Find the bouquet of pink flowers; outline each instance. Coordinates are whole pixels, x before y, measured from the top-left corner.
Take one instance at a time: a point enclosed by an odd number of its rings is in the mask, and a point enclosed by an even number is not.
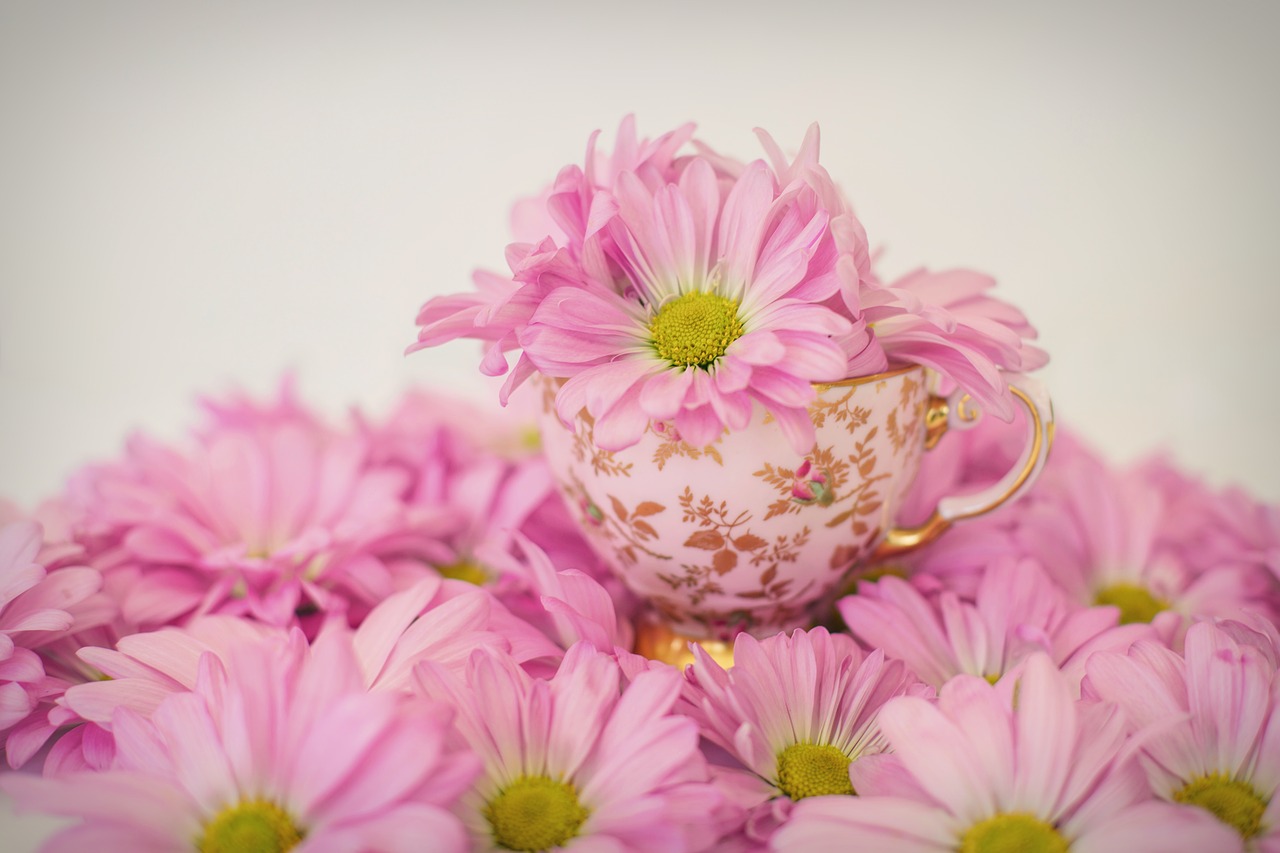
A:
[[[591,549],[515,405],[503,416],[427,392],[410,393],[390,414],[357,411],[338,424],[315,414],[286,382],[275,400],[206,400],[199,424],[180,445],[136,435],[118,458],[87,467],[35,511],[0,505],[0,786],[19,807],[74,819],[47,841],[48,851],[788,850],[949,851],[1280,851],[1280,510],[1236,490],[1217,491],[1158,457],[1117,468],[1065,430],[1030,494],[908,555],[853,567],[824,624],[735,640],[731,664],[698,648],[684,670],[634,653],[639,603]],[[887,286],[873,276],[864,231],[819,163],[815,130],[791,161],[762,133],[768,160],[743,165],[690,140],[691,127],[642,143],[626,121],[610,158],[589,152],[538,199],[517,206],[511,276],[477,273],[478,294],[431,299],[419,315],[421,346],[467,336],[487,342],[482,372],[509,375],[502,396],[536,373],[549,378],[562,419],[588,409],[601,442],[622,449],[658,420],[705,445],[759,405],[802,452],[812,444],[812,384],[921,363],[999,416],[1015,414],[1002,375],[1044,363],[1021,313],[986,294],[992,280],[972,272],[915,273]],[[928,454],[899,514],[923,518],[944,494],[990,483],[1018,452],[1016,428],[994,419]],[[811,468],[794,471],[793,501],[819,505],[830,482]]]
[[[600,155],[592,135],[583,167],[567,166],[541,197],[516,207],[516,230],[534,239],[507,247],[511,276],[477,272],[477,294],[438,297],[425,303],[418,317],[419,339],[410,351],[466,336],[489,343],[479,369],[488,376],[509,373],[500,395],[504,405],[513,390],[535,373],[563,381],[556,393],[556,409],[567,424],[584,407],[594,420],[596,442],[606,450],[634,445],[650,421],[670,421],[694,448],[709,444],[724,428],[743,429],[755,402],[765,407],[799,454],[814,445],[814,429],[807,410],[815,395],[812,383],[868,376],[902,364],[921,364],[958,383],[979,403],[1006,421],[1015,411],[1000,370],[1031,371],[1048,361],[1044,352],[1025,342],[1036,335],[1020,311],[985,294],[994,281],[969,271],[914,272],[889,285],[876,279],[865,233],[843,195],[819,163],[819,129],[811,127],[795,159],[788,160],[768,133],[757,131],[769,159],[743,164],[694,141],[695,154],[679,155],[694,131],[690,124],[652,141],[637,141],[633,122],[626,119],[611,156]],[[509,369],[507,352],[520,350],[516,366]]]

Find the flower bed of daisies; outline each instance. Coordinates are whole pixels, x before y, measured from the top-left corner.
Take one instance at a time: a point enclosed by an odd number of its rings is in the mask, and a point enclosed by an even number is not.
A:
[[[1022,438],[1000,372],[1032,369],[1045,361],[1022,314],[987,294],[991,279],[972,272],[916,273],[886,285],[873,274],[864,231],[817,161],[816,132],[790,161],[762,134],[768,159],[741,165],[690,139],[692,128],[640,142],[625,121],[613,153],[564,170],[545,194],[517,208],[511,275],[477,274],[477,293],[430,300],[418,318],[423,346],[467,336],[486,341],[482,372],[508,375],[500,413],[420,390],[386,413],[356,411],[339,423],[316,414],[286,382],[274,399],[209,399],[183,442],[133,436],[119,457],[86,467],[38,508],[0,507],[0,786],[19,807],[72,819],[46,843],[49,850],[329,851],[580,850],[1280,851],[1280,510],[1237,489],[1217,490],[1159,456],[1117,467],[1060,425],[1047,468],[1026,497],[893,561],[855,567],[824,623],[770,636],[738,635],[728,669],[701,651],[684,671],[633,654],[634,624],[644,608],[593,554],[560,497],[516,388],[537,372],[557,380],[561,415],[590,410],[603,446],[626,447],[652,419],[670,420],[688,442],[705,443],[762,405],[801,453],[814,435],[804,411],[815,383],[913,362],[928,367],[998,415],[929,452],[900,516],[919,520],[945,495],[986,485],[1010,467]]]

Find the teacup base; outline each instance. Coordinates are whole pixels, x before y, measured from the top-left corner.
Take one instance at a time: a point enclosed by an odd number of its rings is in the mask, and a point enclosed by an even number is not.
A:
[[[686,635],[679,633],[666,623],[653,618],[641,618],[635,626],[635,653],[647,658],[671,665],[681,670],[687,665],[696,661],[690,644],[697,643],[716,663],[728,670],[733,664],[733,642]]]

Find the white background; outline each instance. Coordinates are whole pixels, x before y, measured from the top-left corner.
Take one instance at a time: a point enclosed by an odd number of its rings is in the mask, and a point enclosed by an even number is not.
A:
[[[823,161],[850,194],[889,271],[967,265],[990,273],[1041,329],[1059,418],[1121,461],[1162,447],[1216,484],[1241,483],[1271,502],[1280,500],[1280,396],[1274,388],[1280,306],[1280,59],[1280,5],[1272,3],[820,4],[790,0],[773,4],[725,3],[322,4],[0,3],[0,493],[28,504],[54,492],[77,465],[114,454],[133,428],[175,437],[193,418],[192,395],[243,386],[264,393],[293,368],[308,399],[336,413],[352,403],[381,410],[404,388],[420,383],[479,395],[477,345],[463,342],[403,359],[417,307],[430,295],[467,289],[473,266],[502,267],[508,205],[580,158],[588,134],[634,111],[649,136],[693,118],[705,139],[730,154],[755,157],[754,125],[794,148],[812,120],[823,125]]]

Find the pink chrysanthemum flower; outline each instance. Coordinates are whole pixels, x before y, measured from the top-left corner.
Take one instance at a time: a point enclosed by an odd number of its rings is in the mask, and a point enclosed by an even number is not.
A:
[[[937,705],[917,697],[896,698],[882,709],[879,723],[893,749],[897,775],[881,767],[864,778],[855,764],[851,775],[862,796],[810,798],[796,805],[790,821],[773,837],[774,849],[817,851],[855,850],[912,853],[928,851],[1018,851],[1030,853],[1148,850],[1197,852],[1238,850],[1238,838],[1207,815],[1154,799],[1134,762],[1121,754],[1125,745],[1124,718],[1113,705],[1074,702],[1072,687],[1044,654],[1031,656],[1015,686],[992,686],[979,678],[961,675],[942,688]]]
[[[1280,851],[1280,674],[1275,663],[1280,648],[1239,643],[1228,632],[1209,622],[1200,622],[1187,630],[1183,657],[1155,643],[1137,643],[1126,655],[1100,654],[1089,660],[1085,694],[1120,705],[1142,744],[1141,761],[1155,793],[1166,800],[1200,806],[1237,831],[1250,850]]]
[[[549,553],[558,566],[578,569],[598,577],[608,574],[566,511],[545,458],[533,452],[537,445],[536,429],[522,437],[515,431],[484,426],[499,421],[476,407],[439,395],[408,394],[389,418],[382,420],[360,418],[361,431],[370,439],[372,461],[401,468],[409,478],[405,501],[406,523],[403,533],[380,541],[378,547],[398,589],[431,572],[485,586],[511,605],[510,596],[530,591],[521,571],[515,579],[505,573],[512,563],[516,536],[528,537]]]
[[[464,829],[448,810],[476,773],[475,757],[446,749],[447,710],[409,695],[386,691],[368,692],[350,643],[311,648],[296,630],[289,639],[279,635],[239,648],[225,665],[213,655],[204,655],[194,690],[165,697],[148,716],[120,707],[112,718],[115,755],[111,768],[42,779],[9,775],[0,782],[22,807],[82,819],[50,840],[45,850],[194,850],[209,851],[286,850],[420,850],[427,839],[434,850],[466,850]]]
[[[405,532],[402,498],[407,476],[396,468],[369,464],[369,443],[359,435],[341,434],[282,405],[264,407],[258,419],[253,410],[236,404],[200,432],[190,449],[171,448],[141,436],[132,440],[124,463],[83,471],[72,489],[83,514],[79,524],[85,534],[114,542],[115,550],[98,561],[105,573],[126,578],[121,608],[124,621],[141,628],[153,628],[212,611],[247,616],[275,625],[292,624],[300,611],[344,611],[354,606],[366,609],[393,590],[391,575],[377,552],[380,540]]]
[[[479,434],[460,420],[449,398],[411,394],[386,422],[366,421],[361,425],[373,444],[373,459],[402,467],[412,480],[406,499],[406,535],[381,540],[379,550],[398,588],[435,573],[483,586],[518,617],[547,629],[548,614],[539,598],[544,595],[563,598],[555,569],[578,571],[590,577],[564,581],[576,590],[570,607],[587,606],[589,620],[599,616],[611,624],[605,634],[618,633],[619,645],[629,646],[629,625],[618,621],[611,606],[606,615],[597,604],[587,604],[582,594],[609,601],[608,587],[618,594],[618,583],[587,544],[556,490],[545,458],[511,446],[511,437],[496,430]],[[565,642],[566,634],[559,628],[549,633],[566,647],[582,637]],[[538,570],[543,563],[557,567],[548,573]],[[630,601],[625,595],[617,596],[621,604]]]
[[[47,667],[42,651],[78,630],[88,629],[109,620],[114,610],[98,593],[103,580],[97,570],[83,566],[65,566],[48,570],[36,561],[43,549],[42,527],[37,523],[26,520],[0,525],[0,741],[7,762],[15,768],[24,764],[52,732],[42,722],[52,703],[67,687],[69,682]]]
[[[566,168],[545,198],[545,210],[555,226],[546,239],[508,249],[511,281],[486,273],[477,278],[481,294],[431,299],[419,315],[419,342],[411,350],[466,336],[492,342],[480,369],[489,375],[507,372],[506,351],[524,349],[501,394],[503,400],[534,371],[570,380],[559,394],[559,413],[572,415],[585,405],[597,420],[595,434],[602,446],[614,448],[634,443],[650,419],[672,420],[691,443],[705,443],[726,426],[745,425],[754,400],[772,412],[797,448],[812,442],[812,429],[803,406],[815,395],[809,383],[874,372],[884,366],[883,356],[865,359],[871,339],[856,315],[846,320],[846,304],[856,305],[859,277],[870,269],[864,232],[817,161],[817,130],[813,127],[799,156],[788,163],[770,137],[761,136],[774,166],[758,161],[744,167],[702,147],[701,156],[676,156],[693,127],[681,128],[650,143],[637,143],[629,121],[619,133],[619,145],[603,169],[590,143],[586,169]]]
[[[840,291],[830,213],[807,183],[779,187],[763,162],[753,163],[723,195],[713,168],[703,159],[693,159],[676,182],[652,188],[630,172],[619,175],[615,214],[607,224],[624,278],[622,285],[585,277],[581,285],[560,287],[544,298],[519,341],[542,374],[569,378],[557,393],[557,410],[566,423],[584,407],[595,419],[593,435],[602,448],[619,449],[637,441],[651,419],[671,420],[690,444],[707,444],[726,427],[745,427],[755,401],[771,412],[799,453],[813,444],[813,428],[805,407],[815,396],[810,382],[839,380],[848,374],[848,356],[832,337],[852,332],[853,324],[820,303]]]
[[[946,589],[930,600],[909,583],[889,575],[874,583],[860,584],[858,594],[840,599],[838,609],[850,631],[868,647],[882,649],[891,658],[901,659],[922,680],[938,689],[957,674],[980,676],[994,683],[1035,652],[1046,652],[1077,684],[1084,675],[1083,666],[1089,655],[1099,650],[1124,651],[1137,639],[1153,636],[1149,625],[1118,625],[1119,613],[1114,607],[1085,608],[1072,604],[1033,561],[1005,557],[991,564],[982,576],[974,603],[965,602],[955,593]]]
[[[473,657],[465,680],[427,661],[417,670],[421,689],[429,696],[446,700],[458,710],[455,722],[460,740],[479,753],[485,768],[475,784],[455,809],[469,830],[474,850],[550,850],[679,851],[704,848],[713,840],[704,824],[708,813],[718,804],[719,795],[707,781],[707,769],[698,749],[697,726],[692,720],[670,713],[680,691],[680,675],[668,668],[639,673],[620,693],[620,669],[613,659],[584,643],[573,647],[551,680],[533,679],[505,658],[477,652]]]
[[[562,500],[554,489],[554,480],[542,456],[511,458],[476,445],[459,430],[448,428],[436,431],[425,444],[433,449],[413,473],[414,481],[405,505],[411,517],[430,525],[434,518],[436,537],[422,540],[436,551],[421,554],[442,576],[483,584],[498,580],[499,567],[486,564],[483,552],[507,552],[514,546],[512,537],[526,525],[531,515],[545,503]],[[397,565],[396,570],[402,572],[410,567]]]
[[[1052,579],[1077,603],[1119,606],[1123,622],[1151,622],[1167,642],[1176,642],[1181,631],[1194,617],[1235,617],[1241,610],[1256,609],[1274,619],[1264,600],[1271,587],[1271,575],[1262,565],[1242,560],[1203,563],[1194,560],[1194,548],[1185,552],[1165,541],[1185,516],[1167,513],[1169,492],[1140,466],[1114,469],[1080,442],[1059,438],[1049,464],[1025,504],[1014,509],[1018,519],[1015,534],[1020,552],[1038,560]]]
[[[740,762],[749,773],[722,774],[720,780],[749,811],[744,831],[749,839],[763,842],[787,818],[793,801],[820,795],[853,793],[848,768],[862,757],[882,752],[886,746],[877,724],[879,708],[892,697],[904,695],[932,695],[932,691],[915,679],[900,661],[886,661],[882,651],[864,652],[846,636],[829,634],[823,627],[759,639],[740,633],[734,644],[734,664],[727,672],[695,645],[696,663],[686,670],[687,683],[681,710],[697,720],[704,736]]]

